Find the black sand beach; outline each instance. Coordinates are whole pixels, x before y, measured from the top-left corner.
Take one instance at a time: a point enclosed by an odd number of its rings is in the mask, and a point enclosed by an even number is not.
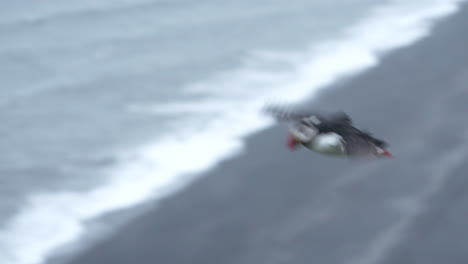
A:
[[[369,162],[352,162],[347,160],[325,157],[303,150],[291,153],[285,146],[285,129],[279,125],[248,138],[243,154],[222,163],[183,191],[158,203],[153,210],[133,221],[113,236],[77,256],[69,264],[124,264],[145,263],[176,264],[311,263],[331,264],[346,263],[434,263],[466,264],[468,259],[468,230],[466,226],[468,218],[468,121],[468,8],[466,4],[460,12],[438,24],[430,36],[412,46],[395,51],[384,58],[380,65],[358,76],[329,88],[311,101],[311,105],[328,110],[342,109],[352,116],[357,126],[366,128],[390,142],[395,159]]]

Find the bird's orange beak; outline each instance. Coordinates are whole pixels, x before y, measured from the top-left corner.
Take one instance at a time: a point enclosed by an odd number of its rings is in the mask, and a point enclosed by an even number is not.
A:
[[[296,149],[300,142],[293,136],[290,133],[287,138],[287,142],[288,148],[292,151],[294,151]]]

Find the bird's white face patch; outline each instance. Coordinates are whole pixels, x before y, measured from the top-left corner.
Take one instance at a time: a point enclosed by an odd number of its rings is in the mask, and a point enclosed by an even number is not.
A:
[[[296,139],[301,142],[308,142],[312,140],[318,133],[318,131],[315,127],[309,126],[302,124],[296,124],[292,126],[291,126],[289,130],[290,134]]]

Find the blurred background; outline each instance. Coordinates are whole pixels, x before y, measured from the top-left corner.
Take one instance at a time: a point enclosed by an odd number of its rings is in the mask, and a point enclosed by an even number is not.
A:
[[[77,263],[134,263],[136,255],[141,263],[398,263],[467,263],[468,240],[458,228],[466,218],[463,189],[468,154],[466,45],[467,13],[458,0],[397,0],[269,1],[161,0],[43,1],[7,0],[0,3],[0,231],[0,264],[34,264],[70,262],[72,255]],[[355,121],[389,141],[395,150],[396,161],[359,164],[319,156],[303,151],[291,154],[284,146],[284,129],[260,113],[266,102],[313,105],[328,110],[346,110]]]

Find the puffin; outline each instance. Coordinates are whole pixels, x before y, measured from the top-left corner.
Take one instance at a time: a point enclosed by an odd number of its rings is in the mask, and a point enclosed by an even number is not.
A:
[[[330,114],[325,114],[313,113],[305,111],[289,111],[284,108],[270,105],[264,108],[264,111],[278,121],[285,122],[289,124],[287,140],[287,145],[292,152],[301,146],[320,154],[331,156],[355,158],[377,157],[378,158],[393,158],[392,153],[388,150],[389,144],[385,141],[375,137],[369,132],[359,129],[354,126],[351,118],[343,111],[337,111]]]

